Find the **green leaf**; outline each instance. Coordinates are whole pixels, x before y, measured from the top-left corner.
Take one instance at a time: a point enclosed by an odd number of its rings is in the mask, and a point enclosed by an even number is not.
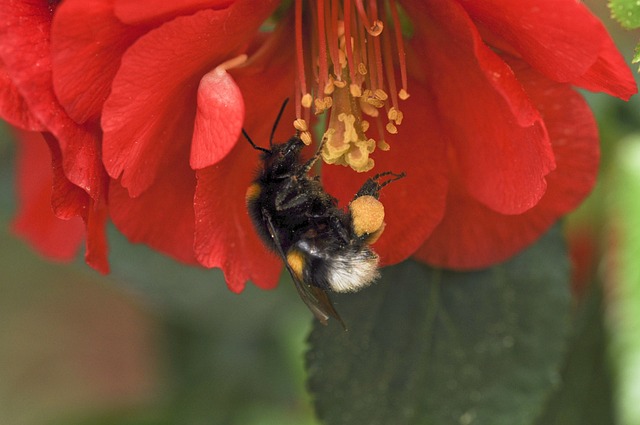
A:
[[[384,270],[381,282],[359,293],[336,296],[335,303],[350,330],[345,333],[335,321],[326,327],[316,323],[309,338],[310,347],[307,354],[308,384],[314,396],[318,416],[328,425],[347,424],[428,424],[432,425],[467,424],[509,425],[530,424],[540,415],[547,397],[558,383],[560,367],[567,337],[570,297],[568,288],[569,268],[565,248],[559,228],[554,228],[534,246],[502,265],[476,272],[453,272],[434,269],[411,261]]]
[[[607,336],[604,325],[604,313],[602,289],[599,284],[594,284],[587,298],[582,304],[577,315],[570,349],[566,359],[562,377],[562,386],[550,397],[547,409],[537,422],[538,425],[599,425],[616,423],[612,395],[613,391],[612,374],[607,362],[606,353]]]
[[[636,0],[610,0],[609,5],[613,19],[615,19],[624,27],[628,29],[632,29],[640,27],[640,6]]]

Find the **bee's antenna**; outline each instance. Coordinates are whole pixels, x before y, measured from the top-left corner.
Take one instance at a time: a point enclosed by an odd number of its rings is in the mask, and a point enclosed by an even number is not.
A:
[[[249,136],[247,132],[246,132],[244,128],[242,128],[242,133],[254,149],[259,150],[266,153],[271,153],[271,151],[267,149],[256,145]]]
[[[280,120],[282,116],[286,106],[290,98],[286,98],[283,103],[278,114],[273,126],[272,129],[269,141],[270,147],[274,146],[273,145],[273,141],[274,135]]]

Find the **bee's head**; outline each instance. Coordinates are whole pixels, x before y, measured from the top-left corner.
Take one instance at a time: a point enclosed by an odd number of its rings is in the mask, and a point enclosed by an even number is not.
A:
[[[261,156],[264,164],[264,172],[274,177],[290,175],[292,171],[297,170],[300,162],[300,153],[305,144],[297,135],[292,137],[285,143],[273,145],[270,150],[264,150]]]

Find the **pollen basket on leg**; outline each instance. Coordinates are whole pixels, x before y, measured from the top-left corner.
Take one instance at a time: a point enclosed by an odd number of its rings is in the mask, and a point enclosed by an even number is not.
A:
[[[297,131],[305,132],[299,122],[309,122],[311,112],[315,114],[329,113],[327,129],[324,134],[322,157],[326,163],[348,166],[359,172],[369,171],[375,165],[370,155],[378,145],[384,151],[390,147],[385,140],[385,134],[397,134],[403,117],[400,102],[408,97],[405,58],[400,20],[397,6],[394,0],[347,1],[339,0],[297,0],[295,13],[298,78],[296,82]],[[367,135],[370,127],[378,130],[378,141]],[[396,71],[400,78],[397,82]]]

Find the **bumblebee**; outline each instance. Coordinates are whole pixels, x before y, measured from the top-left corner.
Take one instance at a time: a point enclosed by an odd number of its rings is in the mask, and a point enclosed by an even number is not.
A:
[[[320,156],[322,144],[309,160],[303,161],[301,157],[302,149],[306,146],[297,133],[282,144],[273,144],[273,135],[285,106],[285,101],[272,129],[269,149],[257,146],[243,130],[245,136],[253,148],[261,152],[262,167],[258,170],[257,177],[247,190],[246,199],[249,214],[259,235],[267,247],[282,259],[292,278],[301,298],[320,322],[326,325],[330,316],[345,326],[328,295],[327,291],[344,292],[355,292],[372,283],[379,275],[378,268],[379,258],[370,246],[380,235],[384,227],[384,209],[378,199],[381,188],[406,175],[389,172],[380,173],[367,180],[351,201],[348,212],[338,207],[337,199],[325,192],[317,175],[309,175],[310,171]]]

